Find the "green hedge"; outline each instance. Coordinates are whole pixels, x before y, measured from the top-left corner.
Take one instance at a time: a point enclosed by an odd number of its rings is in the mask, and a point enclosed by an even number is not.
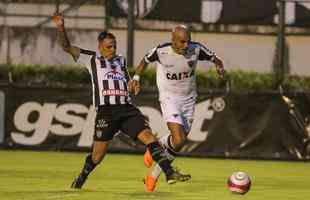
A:
[[[17,83],[56,85],[71,86],[83,85],[90,84],[90,76],[85,68],[73,66],[53,66],[31,65],[2,65],[0,67],[0,80],[5,81],[11,80],[10,81],[19,84]],[[238,70],[234,70],[227,73],[233,89],[236,91],[247,91],[270,90],[278,89],[277,88],[279,82],[275,75],[270,73],[261,73]],[[220,89],[224,87],[224,83],[218,77],[215,70],[211,70],[206,72],[197,71],[197,84],[200,90]],[[282,82],[285,88],[293,90],[304,91],[310,89],[310,77],[292,76],[285,76]],[[146,87],[155,87],[156,78],[154,70],[149,69],[142,75],[142,84]],[[131,76],[133,73],[133,69],[130,70]]]
[[[0,65],[0,74],[3,74],[0,77],[11,79],[12,82],[16,83],[41,84],[58,85],[62,85],[77,84],[75,85],[84,84],[90,84],[90,78],[88,73],[86,69],[73,66],[54,66],[32,65]]]

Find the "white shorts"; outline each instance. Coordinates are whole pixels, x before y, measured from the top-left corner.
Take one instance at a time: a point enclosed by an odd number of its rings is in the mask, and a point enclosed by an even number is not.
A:
[[[166,96],[161,96],[160,101],[161,108],[163,115],[163,117],[166,122],[170,122],[177,123],[183,125],[184,129],[185,129],[186,133],[189,133],[193,122],[194,117],[194,113],[196,100],[196,96],[177,97],[175,96],[169,95],[171,96],[164,95]]]

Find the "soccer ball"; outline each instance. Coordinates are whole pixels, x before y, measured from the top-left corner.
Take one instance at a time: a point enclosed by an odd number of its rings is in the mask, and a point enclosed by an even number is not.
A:
[[[232,192],[236,194],[245,194],[250,190],[251,184],[251,180],[249,176],[246,173],[242,172],[235,172],[228,178],[227,183],[228,189]]]

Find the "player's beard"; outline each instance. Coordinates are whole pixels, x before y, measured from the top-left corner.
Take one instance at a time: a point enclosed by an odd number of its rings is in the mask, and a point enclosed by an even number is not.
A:
[[[106,52],[108,53],[104,53],[103,55],[105,59],[110,60],[115,57],[116,53],[114,52]]]
[[[183,49],[179,49],[179,50],[180,53],[178,54],[185,55],[187,51],[187,48]]]
[[[175,46],[174,50],[177,54],[184,55],[186,54],[187,48],[182,49],[184,48],[176,48]]]

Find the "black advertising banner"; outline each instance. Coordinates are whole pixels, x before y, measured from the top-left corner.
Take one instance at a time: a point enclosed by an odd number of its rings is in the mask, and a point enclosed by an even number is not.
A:
[[[308,153],[304,153],[306,145],[303,140],[309,137],[304,134],[303,130],[296,126],[295,118],[290,115],[290,110],[286,104],[279,95],[261,94],[242,94],[244,95],[231,96],[229,106],[222,112],[214,116],[209,126],[203,128],[208,128],[208,138],[192,152],[198,153],[207,152],[208,156],[238,157],[249,158],[255,157],[260,158],[288,158],[292,159],[297,158],[303,159]],[[303,95],[295,98],[300,99]]]
[[[6,103],[6,130],[7,136],[5,139],[7,145],[11,148],[49,149],[54,150],[64,149],[73,150],[78,146],[83,147],[89,147],[91,142],[83,138],[87,137],[84,129],[89,126],[92,115],[92,112],[90,93],[85,90],[82,92],[76,89],[49,88],[39,87],[34,88],[24,87],[11,87],[7,87],[6,98],[9,99]]]
[[[277,9],[276,0],[235,0],[233,1],[222,1],[222,6],[221,13],[220,17],[216,23],[223,24],[257,24],[261,25],[266,24],[273,24],[273,17],[278,13]]]
[[[308,3],[302,3],[296,4],[295,10],[296,14],[296,21],[295,25],[298,26],[310,26],[310,2]]]
[[[135,13],[137,18],[148,20],[173,21],[185,22],[189,23],[193,22],[197,23],[216,24],[266,25],[276,25],[278,22],[278,7],[279,5],[277,0],[198,0],[192,1],[186,0],[136,0]],[[310,16],[310,2],[292,2],[288,1],[285,5],[286,15],[286,24],[294,26],[309,26]],[[109,13],[112,17],[119,18],[124,18],[127,16],[128,8],[128,0],[110,0],[108,4]]]
[[[295,159],[306,160],[310,159],[310,94],[301,93],[292,95],[282,96],[278,93],[232,93],[223,97],[213,93],[201,93],[196,105],[194,121],[191,132],[188,136],[188,140],[181,151],[182,155],[209,157],[216,157],[266,159]],[[92,144],[92,137],[94,130],[95,111],[91,103],[91,88],[55,88],[33,87],[2,86],[1,90],[5,95],[5,122],[6,126],[4,141],[2,147],[12,149],[36,149],[59,150],[89,150]],[[135,99],[135,103],[148,119],[154,133],[161,137],[169,132],[162,117],[156,93],[150,92],[145,92]],[[144,146],[128,138],[120,133],[113,141],[110,147],[110,151],[125,152],[144,152]]]
[[[189,2],[185,0],[171,0],[167,1],[157,0],[136,0],[135,3],[136,3],[135,8],[135,13],[136,17],[140,18],[151,19],[162,20],[181,21],[185,21],[190,22],[199,21],[200,17],[200,1],[194,1],[190,2],[190,6],[188,8]],[[128,10],[128,0],[115,0],[109,2],[110,10],[110,14],[114,17],[126,17]]]
[[[166,20],[167,18],[167,13],[171,13],[168,20],[175,21],[196,22],[200,20],[201,2],[199,1],[191,1],[190,6],[190,8],[188,2],[189,1],[175,0],[163,1],[159,0],[156,5],[152,12],[148,13],[150,14],[145,17],[145,19],[149,19]]]
[[[19,149],[56,150],[85,150],[91,148],[94,130],[95,110],[91,102],[92,98],[91,93],[91,88],[58,88],[15,86],[2,86],[1,89],[5,94],[7,100],[5,105],[6,109],[5,117],[6,133],[2,146],[6,148]],[[131,141],[122,142],[124,137],[119,136],[110,146],[110,151],[133,152],[140,152],[144,151],[144,147],[136,148],[134,143]],[[151,99],[148,95],[144,95],[141,99],[143,101],[141,105],[146,105],[145,112],[154,115],[151,120],[161,117],[158,104],[154,108],[154,102],[147,101]],[[150,94],[153,98],[155,94]]]

